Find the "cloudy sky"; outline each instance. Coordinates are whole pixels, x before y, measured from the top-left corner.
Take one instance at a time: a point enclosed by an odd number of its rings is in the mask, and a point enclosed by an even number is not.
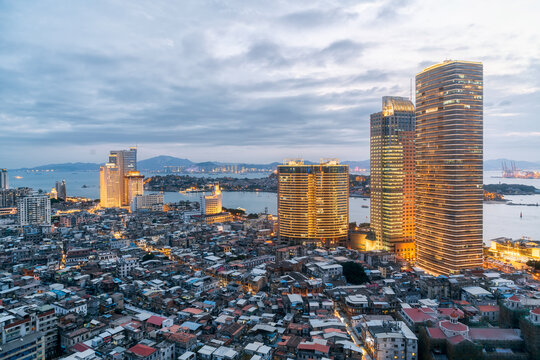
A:
[[[138,144],[141,158],[164,154],[195,160],[269,162],[292,156],[316,160],[322,157],[337,157],[348,161],[369,159],[369,114],[380,110],[382,95],[410,96],[410,79],[428,65],[447,59],[484,61],[485,91],[485,159],[503,157],[540,162],[540,34],[538,20],[540,1],[396,1],[254,1],[250,0],[116,1],[0,1],[0,167],[12,168],[50,163],[83,161],[104,162],[108,150]]]

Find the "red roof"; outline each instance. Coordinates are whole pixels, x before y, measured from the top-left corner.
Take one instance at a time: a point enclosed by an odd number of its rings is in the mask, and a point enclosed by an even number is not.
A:
[[[461,335],[455,335],[457,336],[450,337],[448,340],[453,344],[457,344],[466,339]]]
[[[415,323],[421,323],[430,320],[434,320],[434,317],[417,308],[406,308],[402,310],[406,315],[408,317]]]
[[[146,320],[147,322],[148,323],[149,323],[156,326],[162,326],[163,321],[167,319],[162,317],[152,315],[154,316],[152,316]]]
[[[493,305],[479,305],[477,306],[481,313],[482,312],[499,312],[500,310],[499,306]]]
[[[438,310],[440,314],[450,317],[455,313],[457,318],[462,318],[464,317],[464,313],[462,310],[453,308],[439,308]]]
[[[430,327],[426,329],[430,337],[436,339],[445,339],[446,337],[446,336],[440,328],[436,327]]]
[[[449,321],[445,320],[446,321],[441,321],[439,324],[439,326],[446,329],[450,331],[454,331],[463,332],[468,330],[468,326],[458,322],[457,323],[453,323]]]
[[[538,315],[540,315],[540,307],[537,308],[533,309],[535,310],[531,310],[531,313]]]
[[[298,345],[298,349],[305,350],[311,350],[320,352],[324,353],[328,353],[330,348],[328,346],[316,343],[301,343]]]
[[[182,310],[182,312],[185,312],[190,313],[195,315],[199,314],[203,312],[203,310],[195,308],[189,307]]]
[[[508,300],[516,302],[520,302],[520,298],[518,296],[514,295],[513,296],[508,299]]]
[[[77,343],[71,348],[74,350],[78,352],[82,352],[87,350],[91,348],[90,347],[83,343]]]
[[[127,350],[130,352],[137,355],[144,357],[146,357],[152,354],[157,350],[153,348],[142,344],[138,344]]]

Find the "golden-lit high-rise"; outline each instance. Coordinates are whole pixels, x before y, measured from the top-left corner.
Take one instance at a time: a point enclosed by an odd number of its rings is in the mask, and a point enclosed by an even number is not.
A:
[[[415,125],[415,109],[411,101],[405,98],[388,96],[382,98],[382,111],[371,115],[370,122],[370,171],[371,181],[370,185],[371,193],[370,225],[375,234],[378,248],[394,252],[403,258],[410,260],[414,259],[414,147]]]
[[[136,162],[136,148],[131,148],[128,150],[119,150],[111,151],[109,155],[109,162],[100,168],[100,204],[102,208],[115,207],[129,207],[135,196],[143,194],[143,182],[144,176],[137,171]]]
[[[278,178],[278,211],[279,233],[280,239],[295,243],[305,244],[310,243],[322,244],[328,246],[335,246],[344,244],[348,236],[349,185],[348,172],[348,165],[340,165],[337,160],[323,160],[320,164],[314,165],[304,164],[303,160],[286,160],[283,165],[277,166]]]
[[[416,76],[416,175],[415,198],[416,202],[415,231],[417,264],[429,272],[437,274],[453,274],[463,270],[482,266],[483,156],[483,66],[480,62],[458,61],[445,61],[425,69]]]
[[[208,195],[204,195],[202,198],[202,206],[204,215],[214,215],[222,213],[223,209],[222,208],[222,194],[220,188],[217,183],[214,187],[212,194]]]

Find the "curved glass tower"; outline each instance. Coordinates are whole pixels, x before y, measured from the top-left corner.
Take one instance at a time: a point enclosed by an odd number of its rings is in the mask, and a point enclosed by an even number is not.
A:
[[[458,61],[445,61],[425,69],[416,76],[416,175],[415,198],[416,205],[415,230],[417,264],[429,272],[437,274],[454,274],[463,270],[482,266],[483,148],[483,66],[480,62]]]

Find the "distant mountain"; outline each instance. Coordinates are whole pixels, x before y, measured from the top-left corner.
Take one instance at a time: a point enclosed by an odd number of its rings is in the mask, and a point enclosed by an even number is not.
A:
[[[192,170],[196,171],[203,170],[207,171],[222,166],[236,166],[239,170],[243,167],[265,170],[273,170],[282,162],[274,162],[267,164],[233,163],[229,163],[210,161],[196,163],[188,159],[179,158],[163,155],[146,159],[138,162],[138,169],[142,171],[144,170],[151,171],[159,171],[163,170],[165,166],[174,166],[181,167],[187,170]],[[17,170],[40,170],[69,171],[98,171],[101,164],[93,163],[84,163],[78,162],[76,163],[48,164],[30,168],[14,169]],[[489,171],[497,171],[501,170],[503,162],[506,162],[507,166],[511,166],[513,160],[505,159],[484,160],[484,170]],[[516,168],[524,170],[540,170],[540,162],[520,161],[515,161]],[[357,161],[344,161],[340,163],[348,165],[352,172],[356,168],[369,170],[370,166],[369,160]],[[304,164],[316,164],[319,162],[304,160]]]
[[[346,161],[340,162],[345,165],[349,165],[349,169],[350,171],[354,171],[355,168],[358,167],[358,169],[365,169],[369,170],[370,168],[370,161],[368,160],[365,160],[361,161]]]
[[[524,170],[540,170],[540,162],[520,161],[516,160],[502,159],[496,159],[492,160],[488,160],[484,161],[484,171],[491,171],[502,170],[502,162],[506,162],[507,166],[510,167],[512,162],[515,162],[516,168]]]
[[[51,164],[43,165],[32,168],[22,168],[16,170],[38,170],[43,171],[43,170],[66,171],[95,171],[99,170],[100,164],[92,163],[86,163],[76,162],[78,163],[73,163]]]
[[[188,167],[194,165],[194,164],[191,160],[173,157],[171,156],[162,155],[139,161],[138,160],[137,166],[139,170],[151,170],[149,171],[162,170],[165,166],[169,166]]]

